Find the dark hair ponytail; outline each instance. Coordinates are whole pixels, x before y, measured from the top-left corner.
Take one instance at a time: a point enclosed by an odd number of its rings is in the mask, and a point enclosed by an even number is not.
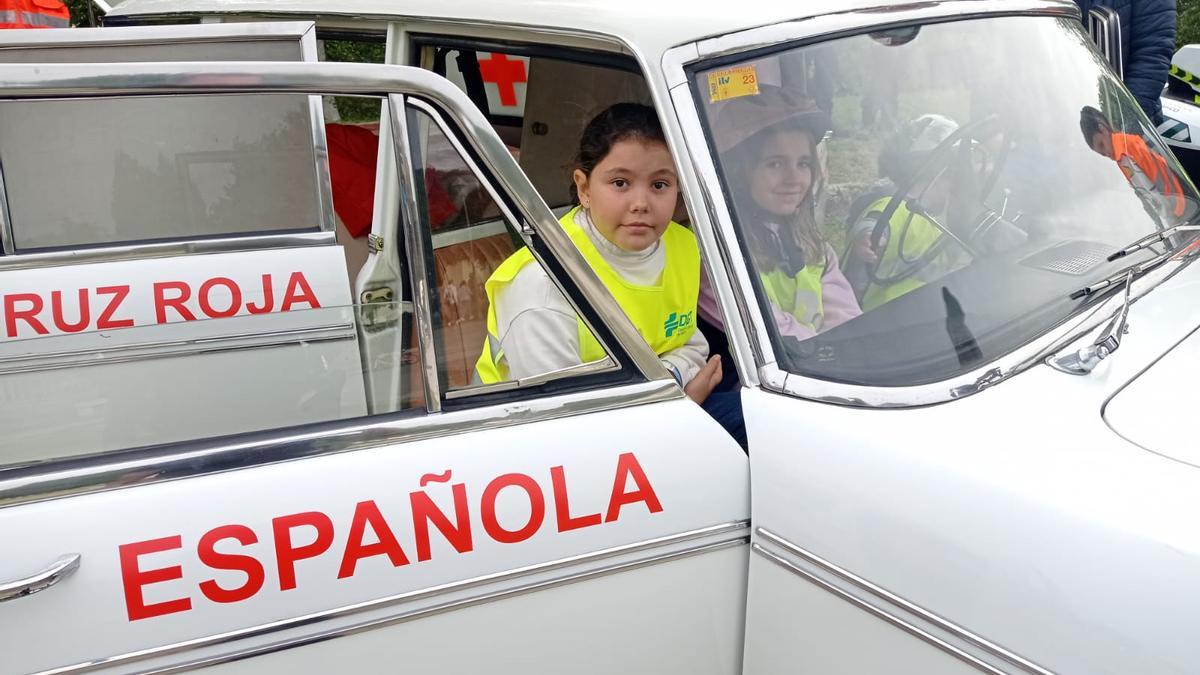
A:
[[[587,124],[581,136],[580,143],[573,167],[590,177],[595,166],[603,160],[618,142],[626,140],[656,141],[666,145],[665,135],[656,113],[652,107],[636,103],[625,102],[614,104],[597,115]],[[573,181],[569,187],[573,205],[580,203],[576,187]]]

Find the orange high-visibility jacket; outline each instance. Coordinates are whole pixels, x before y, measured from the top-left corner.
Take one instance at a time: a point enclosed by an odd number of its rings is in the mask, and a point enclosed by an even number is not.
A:
[[[1185,208],[1185,202],[1182,187],[1175,173],[1168,166],[1164,157],[1150,149],[1142,138],[1138,135],[1122,133],[1112,133],[1113,160],[1120,165],[1127,156],[1147,178],[1161,193],[1172,200],[1175,216],[1182,216]],[[1128,179],[1132,179],[1128,169],[1122,165]]]
[[[0,0],[0,29],[17,28],[65,28],[70,26],[70,15],[68,9],[61,0]]]

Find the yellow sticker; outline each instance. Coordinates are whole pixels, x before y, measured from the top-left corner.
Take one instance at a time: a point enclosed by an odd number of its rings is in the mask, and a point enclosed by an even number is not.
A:
[[[708,75],[708,81],[710,93],[710,102],[714,103],[725,100],[744,96],[759,95],[759,89],[756,70],[754,65],[747,65],[713,72]]]

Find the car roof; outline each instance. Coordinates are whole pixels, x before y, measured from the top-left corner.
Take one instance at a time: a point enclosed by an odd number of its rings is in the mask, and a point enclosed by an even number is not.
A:
[[[744,4],[727,0],[662,0],[653,3],[640,0],[432,0],[125,0],[115,3],[111,16],[161,16],[175,14],[222,14],[275,15],[300,18],[323,17],[405,18],[532,27],[612,38],[653,59],[670,47],[710,37],[785,21],[858,10],[937,4],[928,2],[899,2],[884,0],[758,0]],[[982,0],[981,4],[997,4]]]

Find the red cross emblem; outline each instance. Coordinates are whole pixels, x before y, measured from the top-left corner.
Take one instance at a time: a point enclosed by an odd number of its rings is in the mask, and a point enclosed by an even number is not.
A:
[[[518,60],[510,61],[506,55],[499,53],[491,53],[489,58],[479,61],[480,71],[483,81],[495,84],[499,90],[500,103],[505,106],[514,106],[518,103],[515,86],[518,83],[527,83],[527,75],[524,62]]]

